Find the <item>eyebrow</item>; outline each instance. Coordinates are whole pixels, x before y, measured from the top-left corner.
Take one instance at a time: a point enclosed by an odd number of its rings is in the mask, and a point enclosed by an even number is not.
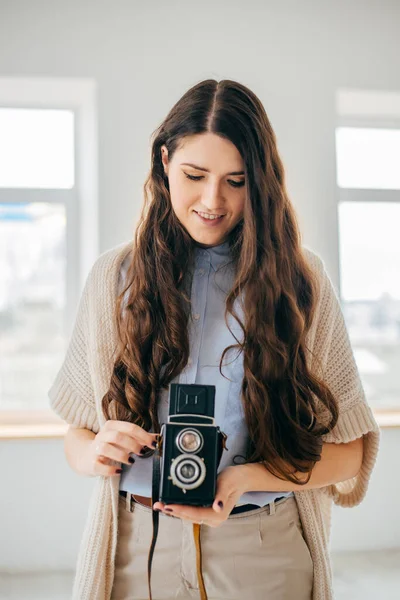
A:
[[[198,170],[206,172],[210,172],[208,169],[201,167],[191,163],[181,163],[181,165],[186,165],[194,168]],[[236,171],[232,172],[226,174],[228,175],[243,175],[245,174],[244,171]]]

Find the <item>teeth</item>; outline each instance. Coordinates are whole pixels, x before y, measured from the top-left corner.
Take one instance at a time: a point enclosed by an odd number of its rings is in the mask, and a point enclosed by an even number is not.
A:
[[[208,215],[205,213],[198,212],[199,215],[207,219],[212,220],[217,219],[222,217],[224,215],[217,216],[219,215]]]

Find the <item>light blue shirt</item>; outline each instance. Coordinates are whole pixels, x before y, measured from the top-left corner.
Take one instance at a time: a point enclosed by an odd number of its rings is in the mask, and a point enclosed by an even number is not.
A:
[[[189,330],[190,352],[188,363],[184,370],[172,380],[172,383],[202,384],[215,385],[215,423],[228,436],[226,443],[228,449],[223,451],[219,466],[218,473],[228,466],[245,463],[248,432],[240,397],[242,381],[244,375],[242,351],[238,348],[230,349],[225,356],[221,370],[227,379],[219,373],[219,364],[223,350],[228,346],[237,342],[225,324],[224,315],[226,297],[233,284],[234,273],[228,241],[219,245],[208,248],[195,247],[194,267],[185,282],[189,287],[192,274],[191,297],[192,314],[188,324]],[[152,482],[152,457],[142,458],[135,455],[135,463],[131,465],[122,464],[122,471],[119,489],[151,498]],[[266,505],[281,496],[292,496],[293,492],[257,492],[245,492],[238,500],[237,504],[251,503],[260,506]],[[167,423],[168,417],[169,385],[167,390],[161,390],[159,400],[158,413],[160,424]],[[229,314],[228,322],[233,333],[242,342],[243,331],[233,317]],[[121,290],[130,257],[129,253],[121,267],[120,282]],[[237,297],[234,307],[242,322],[244,321],[241,305]]]

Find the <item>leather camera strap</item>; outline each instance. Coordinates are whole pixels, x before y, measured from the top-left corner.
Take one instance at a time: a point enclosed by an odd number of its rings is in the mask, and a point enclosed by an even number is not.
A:
[[[196,566],[198,582],[201,600],[207,600],[207,595],[204,583],[202,571],[202,557],[200,537],[200,533],[201,525],[197,523],[193,523],[193,533],[195,542],[196,552]]]
[[[152,519],[153,528],[152,539],[149,551],[148,560],[148,580],[149,600],[152,600],[151,583],[151,569],[155,546],[158,534],[159,522],[159,512],[154,510],[153,506],[159,499],[160,471],[160,453],[162,446],[162,440],[160,435],[156,449],[153,455],[152,491]]]
[[[196,566],[198,582],[201,600],[207,600],[207,596],[202,573],[202,558],[200,534],[201,524],[193,523],[193,530],[196,552]],[[160,480],[160,462],[162,450],[162,436],[160,435],[157,446],[153,455],[152,491],[152,506],[159,500]],[[152,600],[151,583],[151,569],[155,546],[158,534],[159,524],[159,512],[152,509],[152,518],[153,530],[152,539],[149,551],[148,560],[148,580],[149,600]],[[223,432],[219,431],[219,440],[217,462],[218,466],[224,449],[225,449],[227,436]]]

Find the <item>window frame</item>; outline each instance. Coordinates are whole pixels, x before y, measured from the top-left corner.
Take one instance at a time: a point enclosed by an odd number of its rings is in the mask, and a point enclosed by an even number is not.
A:
[[[88,273],[99,253],[99,233],[98,164],[97,85],[94,79],[0,77],[0,108],[59,109],[71,111],[74,115],[74,185],[71,189],[37,188],[8,188],[0,187],[0,203],[31,203],[38,202],[62,204],[65,208],[66,220],[66,305],[64,315],[64,329],[67,342],[71,335],[79,301]],[[50,436],[52,430],[59,432],[64,423],[50,408],[41,410],[0,410],[0,437],[19,437],[18,430],[30,432],[29,437],[36,437],[35,432],[41,431]]]
[[[392,94],[357,91],[348,93],[351,99],[347,104],[346,97],[347,91],[342,91],[337,94],[337,117],[335,127],[335,178],[337,193],[338,242],[340,238],[340,221],[339,208],[341,203],[346,202],[400,203],[400,190],[368,188],[352,188],[340,187],[337,182],[337,162],[336,129],[341,127],[373,129],[393,129],[400,130],[400,94]],[[374,415],[379,425],[387,428],[400,427],[400,398],[399,401],[399,409],[387,408],[373,408]],[[341,285],[342,280],[340,267],[342,263],[340,253],[340,243],[338,243],[339,267],[338,288],[340,301],[343,306],[344,301],[342,295]],[[359,102],[361,114],[356,114],[355,105]],[[355,104],[351,104],[355,99]],[[378,114],[380,109],[382,113]]]

